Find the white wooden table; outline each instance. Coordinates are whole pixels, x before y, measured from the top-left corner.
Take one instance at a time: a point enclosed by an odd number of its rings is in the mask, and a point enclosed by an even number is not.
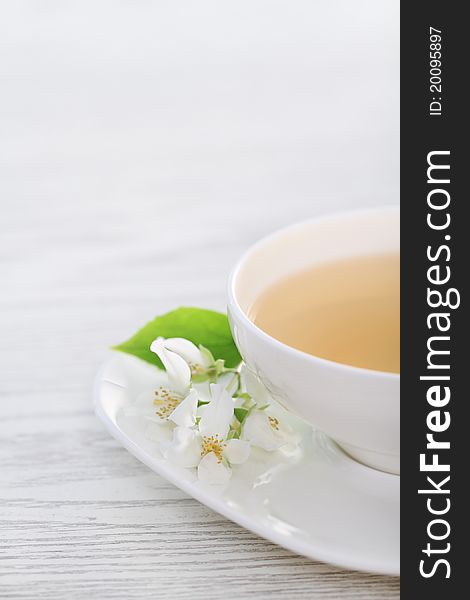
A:
[[[111,344],[121,341],[152,316],[182,304],[225,309],[225,281],[232,263],[251,242],[281,225],[335,209],[398,202],[398,17],[395,2],[178,2],[128,2],[4,2],[0,8],[0,170],[0,392],[0,598],[43,599],[225,598],[398,598],[397,579],[347,572],[296,556],[253,535],[205,508],[144,467],[109,437],[92,413],[91,391],[94,375]]]

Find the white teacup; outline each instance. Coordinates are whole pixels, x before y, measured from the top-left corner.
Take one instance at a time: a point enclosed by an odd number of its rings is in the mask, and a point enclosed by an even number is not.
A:
[[[399,396],[400,375],[359,368],[319,358],[293,348],[273,338],[254,324],[248,316],[249,310],[267,287],[287,276],[320,263],[357,256],[399,251],[399,209],[392,207],[378,209],[341,213],[304,222],[283,229],[263,239],[246,252],[231,274],[228,291],[228,311],[231,328],[237,346],[248,367],[256,373],[272,394],[281,404],[327,434],[352,457],[369,466],[395,474],[400,473],[399,426],[400,401]]]

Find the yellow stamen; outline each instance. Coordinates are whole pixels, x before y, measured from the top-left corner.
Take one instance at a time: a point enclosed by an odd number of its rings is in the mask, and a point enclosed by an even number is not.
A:
[[[223,457],[222,453],[224,449],[227,445],[224,441],[223,438],[219,438],[218,434],[215,435],[203,437],[202,443],[201,454],[202,457],[211,452],[212,452],[216,455],[218,463],[221,463]]]
[[[268,419],[271,426],[274,430],[278,431],[279,429],[279,421],[277,418],[270,416],[269,415]]]
[[[177,393],[160,386],[155,392],[155,397],[153,401],[154,405],[159,407],[159,411],[156,411],[156,415],[163,419],[167,419],[180,403],[183,398]]]

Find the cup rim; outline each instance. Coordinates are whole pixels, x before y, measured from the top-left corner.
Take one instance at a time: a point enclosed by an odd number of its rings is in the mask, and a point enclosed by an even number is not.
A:
[[[337,211],[291,224],[275,231],[262,238],[252,245],[244,252],[235,265],[230,274],[228,282],[228,295],[230,307],[234,310],[245,325],[255,333],[283,351],[313,363],[339,369],[351,374],[364,375],[396,382],[400,381],[400,373],[395,373],[353,366],[310,354],[282,342],[266,332],[250,320],[238,301],[235,287],[237,278],[241,269],[250,256],[265,244],[287,233],[300,227],[332,220],[341,216],[350,216],[389,212],[399,214],[400,210],[399,205],[385,205],[377,207],[357,209],[342,211]]]

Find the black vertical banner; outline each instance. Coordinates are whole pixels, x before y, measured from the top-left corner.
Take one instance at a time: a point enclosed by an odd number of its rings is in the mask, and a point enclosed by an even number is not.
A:
[[[464,379],[470,372],[470,357],[466,311],[470,273],[470,203],[463,182],[469,170],[464,163],[468,155],[464,145],[464,137],[468,135],[468,125],[464,106],[468,106],[467,89],[468,34],[465,30],[464,3],[431,1],[401,4],[401,261],[402,265],[401,310],[401,413],[402,417],[401,438],[401,592],[403,598],[462,598],[468,595],[466,580],[470,572],[466,535],[468,527],[464,512],[470,501],[466,493],[469,470],[470,436],[467,406],[470,400]]]

